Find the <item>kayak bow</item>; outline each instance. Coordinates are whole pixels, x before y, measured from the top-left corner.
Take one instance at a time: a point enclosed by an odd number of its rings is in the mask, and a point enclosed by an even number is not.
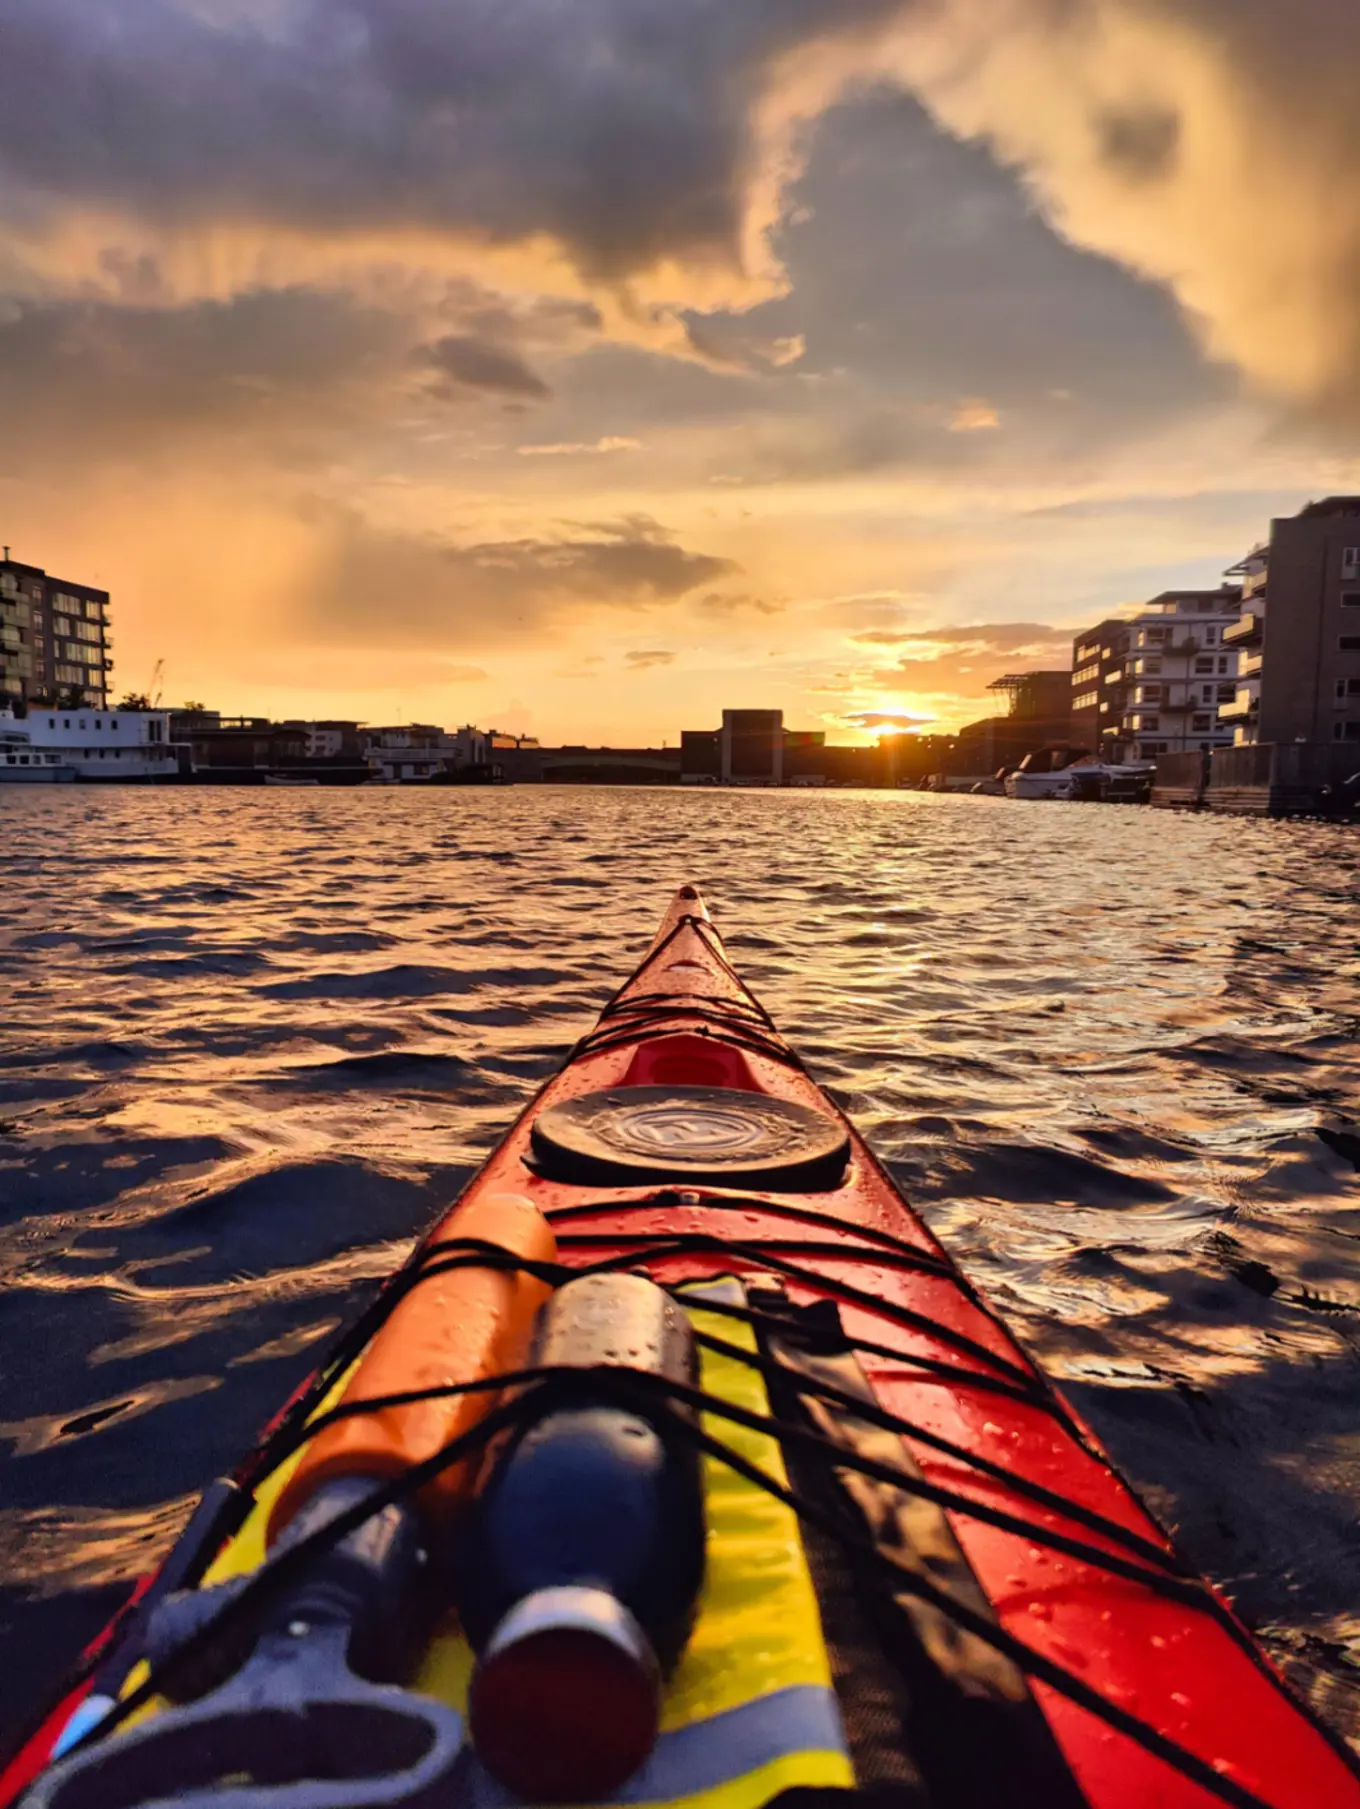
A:
[[[438,1226],[269,1430],[230,1483],[216,1484],[165,1568],[101,1640],[87,1675],[26,1743],[0,1786],[0,1804],[29,1786],[40,1809],[175,1803],[285,1809],[507,1802],[506,1779],[534,1778],[542,1800],[582,1800],[588,1778],[628,1778],[595,1800],[753,1809],[785,1793],[857,1794],[920,1808],[1164,1809],[1358,1809],[1360,1785],[1347,1751],[1291,1692],[1223,1600],[1191,1573],[1079,1418],[957,1269],[734,972],[695,887],[679,891],[647,956]],[[602,1284],[527,1343],[539,1302],[579,1272],[646,1276],[665,1293]],[[301,1682],[312,1627],[334,1611],[340,1683]],[[380,1623],[416,1566],[427,1579],[398,1640]],[[345,1609],[315,1610],[321,1576],[344,1571]],[[478,1691],[495,1706],[495,1736],[477,1740]],[[287,1659],[292,1722],[270,1698]]]

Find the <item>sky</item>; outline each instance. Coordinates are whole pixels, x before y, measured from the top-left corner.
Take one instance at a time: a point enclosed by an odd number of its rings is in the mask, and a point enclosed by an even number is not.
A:
[[[948,729],[996,710],[986,686],[1006,671],[1068,665],[1074,631],[1174,584],[1213,585],[1279,514],[1360,482],[1360,15],[1353,0],[4,0],[0,58],[0,531],[15,557],[112,591],[116,690],[144,690],[163,659],[165,699],[270,715],[477,723],[565,742],[660,744],[732,707],[783,707],[788,723],[854,742],[888,721]]]

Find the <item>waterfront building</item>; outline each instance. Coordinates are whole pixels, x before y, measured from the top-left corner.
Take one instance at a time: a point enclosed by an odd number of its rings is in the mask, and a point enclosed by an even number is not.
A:
[[[683,730],[681,736],[681,783],[686,784],[717,784],[721,782],[722,764],[721,730]]]
[[[182,749],[173,742],[168,711],[113,710],[28,704],[21,715],[12,708],[0,710],[0,783],[41,779],[92,782],[162,781],[180,775]]]
[[[277,724],[264,717],[224,716],[217,710],[184,710],[170,712],[171,737],[188,745],[190,769],[197,778],[218,783],[260,783],[268,771],[304,765],[307,752],[306,724]]]
[[[410,724],[375,727],[366,730],[364,754],[372,776],[386,780],[425,780],[444,770],[445,755],[443,745],[444,731],[433,725]]]
[[[1118,761],[1122,755],[1124,714],[1127,697],[1126,663],[1129,645],[1129,622],[1122,618],[1108,618],[1074,637],[1068,738],[1073,746],[1084,748],[1108,762]]]
[[[816,786],[828,783],[868,782],[844,777],[842,772],[868,770],[858,756],[877,758],[877,749],[827,748],[825,731],[800,731],[785,728],[781,709],[731,709],[724,710],[720,729],[682,731],[679,764],[681,783],[748,786]],[[850,758],[837,765],[840,755]]]
[[[1142,761],[1183,753],[1206,753],[1231,743],[1233,727],[1220,719],[1220,708],[1236,696],[1237,650],[1224,636],[1241,618],[1241,588],[1226,584],[1217,590],[1169,590],[1148,601],[1128,623],[1122,744],[1126,758]]]
[[[365,729],[359,722],[348,720],[300,720],[288,719],[282,726],[286,728],[300,728],[306,733],[306,758],[311,761],[362,760]]]
[[[112,666],[108,592],[73,580],[50,576],[44,569],[13,560],[6,546],[0,559],[0,700],[38,702],[105,711]]]
[[[1220,710],[1220,721],[1232,732],[1235,745],[1360,743],[1360,496],[1333,496],[1307,506],[1296,516],[1273,520],[1269,541],[1253,549],[1232,573],[1242,578],[1242,617],[1227,632],[1239,659],[1234,696]]]
[[[1067,745],[1071,718],[1071,671],[1046,670],[1004,675],[987,687],[1007,699],[1008,713],[971,722],[959,731],[947,775],[958,779],[992,777],[1003,767],[1016,767],[1026,756],[1050,745]]]
[[[720,734],[720,777],[722,783],[758,786],[780,786],[784,775],[784,732],[782,711],[766,709],[724,709]]]

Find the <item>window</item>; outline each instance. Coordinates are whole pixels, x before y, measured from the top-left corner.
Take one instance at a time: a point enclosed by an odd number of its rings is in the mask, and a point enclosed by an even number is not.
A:
[[[1206,646],[1213,646],[1218,641],[1218,630],[1213,627],[1206,627],[1205,632],[1205,642]]]
[[[1214,659],[1210,657],[1196,657],[1193,669],[1196,674],[1214,673]]]
[[[1344,635],[1339,638],[1339,650],[1353,652],[1360,651],[1360,635]]]
[[[1153,732],[1159,730],[1160,726],[1159,716],[1145,715],[1138,719],[1137,726],[1140,732]]]
[[[1360,742],[1360,720],[1350,720],[1343,722],[1336,722],[1333,726],[1333,739],[1337,741]]]
[[[1360,578],[1360,548],[1353,547],[1342,549],[1342,558],[1341,575],[1343,580],[1348,580]]]
[[[1192,717],[1192,731],[1202,733],[1211,730],[1213,726],[1213,721],[1210,715],[1199,714]]]
[[[1220,675],[1228,674],[1229,668],[1229,656],[1219,656],[1217,663],[1217,670]]]
[[[1348,698],[1360,696],[1360,678],[1336,679],[1335,686],[1335,699],[1338,705],[1344,703]]]
[[[1360,608],[1360,591],[1342,591],[1340,600],[1342,608]]]
[[[49,728],[55,729],[56,725],[56,721],[55,718],[49,718]]]
[[[1099,700],[1099,694],[1096,690],[1073,697],[1072,707],[1075,712],[1095,707]]]
[[[1215,701],[1219,689],[1213,685],[1205,685],[1200,687],[1200,696],[1203,703],[1208,704]]]

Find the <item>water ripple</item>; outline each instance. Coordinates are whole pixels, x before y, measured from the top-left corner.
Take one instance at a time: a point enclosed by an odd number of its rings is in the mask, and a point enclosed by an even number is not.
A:
[[[520,790],[508,792],[8,792],[0,796],[0,1350],[0,1432],[10,1448],[0,1532],[0,1685],[6,1718],[38,1693],[180,1526],[194,1492],[233,1458],[552,1070],[644,947],[670,889],[684,877],[704,885],[739,965],[824,1083],[857,1119],[940,1234],[1097,1428],[1120,1465],[1338,1727],[1360,1728],[1360,1443],[1354,1408],[1360,1376],[1360,939],[1355,908],[1360,841],[1346,829],[908,795]]]

